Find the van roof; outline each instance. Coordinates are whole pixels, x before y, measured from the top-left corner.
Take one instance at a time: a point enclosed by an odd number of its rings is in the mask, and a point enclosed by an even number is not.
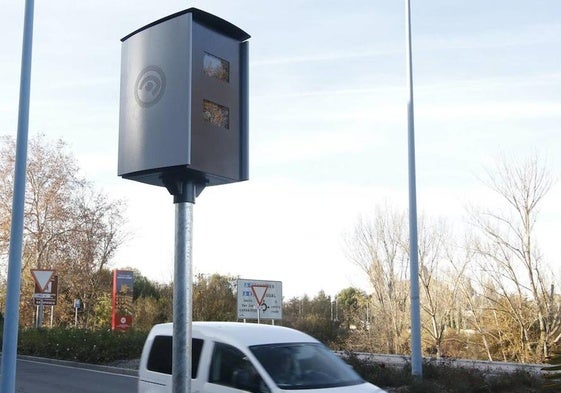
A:
[[[207,338],[222,341],[234,342],[243,346],[247,346],[277,343],[310,342],[318,342],[316,339],[302,332],[286,327],[251,323],[229,322],[201,322],[197,321],[192,323],[193,337]],[[154,326],[150,334],[153,335],[172,335],[173,329],[173,323],[167,323]]]

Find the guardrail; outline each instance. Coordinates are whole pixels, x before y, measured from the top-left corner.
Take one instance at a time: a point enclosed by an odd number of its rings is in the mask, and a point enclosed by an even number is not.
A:
[[[532,375],[538,375],[542,373],[541,369],[546,364],[529,364],[509,362],[488,361],[448,358],[423,358],[423,363],[439,365],[450,367],[466,368],[476,369],[487,372],[490,374],[513,373],[518,372],[527,372]],[[374,354],[358,352],[352,353],[360,359],[375,363],[389,367],[403,367],[410,364],[410,357],[403,355],[388,355]],[[345,357],[349,353],[341,352],[335,352],[340,356]]]

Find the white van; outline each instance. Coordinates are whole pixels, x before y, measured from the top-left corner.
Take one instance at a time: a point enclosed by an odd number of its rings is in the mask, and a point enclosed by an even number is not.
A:
[[[273,393],[292,391],[320,393],[384,393],[384,390],[366,382],[343,361],[317,340],[308,335],[293,329],[277,326],[230,322],[192,322],[192,376],[191,391],[199,393],[236,393],[240,392]],[[172,391],[172,323],[154,325],[148,336],[144,346],[139,367],[138,393],[168,393]]]

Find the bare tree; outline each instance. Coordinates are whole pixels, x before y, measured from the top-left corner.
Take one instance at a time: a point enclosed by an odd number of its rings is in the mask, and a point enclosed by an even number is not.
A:
[[[20,307],[21,320],[31,324],[32,309],[30,302],[33,287],[29,269],[53,269],[57,271],[59,279],[61,310],[76,298],[80,298],[86,303],[96,298],[93,294],[101,290],[100,271],[108,264],[118,247],[125,239],[122,211],[125,205],[120,201],[112,201],[97,191],[82,177],[75,159],[68,151],[63,141],[51,142],[41,135],[29,140],[25,205],[22,271],[22,303]],[[0,147],[0,224],[0,251],[5,255],[9,239],[9,219],[11,212],[13,185],[13,167],[16,144],[12,138],[4,138]],[[89,312],[93,312],[93,307],[88,307]]]
[[[476,345],[474,350],[474,341],[480,340],[484,357],[490,361],[496,360],[509,361],[516,360],[519,351],[514,344],[520,342],[513,333],[524,330],[510,318],[511,312],[507,306],[508,302],[505,301],[505,297],[495,285],[495,281],[491,279],[488,272],[478,259],[478,255],[473,251],[476,240],[470,238],[465,241],[470,247],[466,249],[465,263],[469,266],[469,274],[465,274],[458,283],[458,288],[461,299],[461,309],[464,332],[463,338],[465,339],[466,354],[478,358],[482,357]]]
[[[519,329],[519,349],[518,358],[522,361],[539,360],[548,355],[548,348],[561,330],[561,316],[559,312],[559,305],[552,292],[553,284],[552,275],[544,262],[536,240],[535,229],[540,204],[552,186],[552,177],[544,165],[536,157],[523,161],[509,162],[504,159],[499,162],[494,171],[488,171],[484,182],[503,203],[504,209],[488,208],[470,211],[471,219],[481,235],[481,240],[472,246],[480,258],[481,268],[489,276],[488,286],[502,297],[494,301],[492,296],[487,297],[498,310],[508,314]],[[537,338],[532,333],[535,329],[540,333]]]
[[[419,261],[420,265],[419,280],[422,291],[422,308],[424,315],[423,331],[425,331],[430,339],[429,352],[440,358],[443,354],[443,343],[446,331],[450,327],[452,316],[456,310],[460,287],[459,284],[463,278],[466,264],[464,260],[455,255],[451,232],[446,222],[442,219],[433,222],[423,219],[420,226],[419,235]]]
[[[501,333],[499,329],[498,333],[499,338],[489,326],[493,324],[489,317],[493,312],[488,306],[488,302],[485,298],[484,294],[481,293],[481,289],[486,287],[485,283],[486,277],[478,267],[476,256],[471,246],[475,241],[470,235],[463,241],[470,246],[464,248],[463,263],[461,267],[462,272],[455,268],[459,278],[456,284],[458,294],[457,299],[458,305],[456,308],[457,315],[456,320],[457,332],[460,338],[464,338],[468,339],[462,344],[466,347],[469,347],[472,336],[476,335],[476,340],[480,339],[483,347],[484,355],[489,361],[494,360],[494,353],[492,346],[495,342],[499,342]],[[508,360],[506,356],[503,356],[503,360]],[[474,353],[468,350],[467,353]]]
[[[360,268],[365,272],[369,279],[373,292],[372,300],[373,304],[372,314],[376,316],[373,320],[373,324],[379,329],[380,334],[384,336],[387,347],[384,349],[389,353],[404,353],[407,349],[409,322],[409,293],[407,281],[408,275],[408,256],[404,248],[407,238],[404,215],[389,208],[383,210],[378,207],[372,220],[360,219],[352,233],[346,237],[346,249],[348,257]]]

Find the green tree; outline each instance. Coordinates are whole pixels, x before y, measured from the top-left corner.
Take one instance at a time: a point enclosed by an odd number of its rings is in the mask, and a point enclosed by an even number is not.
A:
[[[208,276],[199,273],[194,280],[193,289],[193,320],[208,321],[236,321],[237,299],[235,295],[234,288],[235,278],[216,274]]]
[[[136,269],[131,269],[133,272],[133,302],[141,298],[150,298],[159,299],[161,294],[161,285],[158,284],[150,280],[146,277],[142,275],[140,271]]]
[[[133,325],[136,329],[143,330],[148,330],[155,324],[167,322],[171,322],[173,318],[173,286],[171,283],[165,284],[153,281],[144,276],[137,269],[130,269],[134,271],[133,296],[133,307],[134,311],[133,318]]]
[[[90,327],[94,329],[111,329],[112,313],[112,294],[105,292],[98,295],[95,303],[94,303],[92,316],[90,318]]]
[[[372,298],[363,291],[353,287],[343,289],[336,296],[337,317],[342,326],[348,331],[348,336],[344,347],[349,350],[364,352],[379,352],[383,345],[378,342],[379,333],[372,327],[376,320],[376,315],[372,315]]]
[[[346,336],[346,330],[342,329],[339,321],[335,320],[332,300],[321,290],[317,296],[310,300],[307,295],[301,298],[292,298],[283,305],[283,324],[289,326],[307,333],[335,349],[341,349]]]
[[[337,316],[347,328],[366,328],[370,321],[369,308],[369,296],[363,291],[353,287],[348,287],[339,292],[336,297]]]

